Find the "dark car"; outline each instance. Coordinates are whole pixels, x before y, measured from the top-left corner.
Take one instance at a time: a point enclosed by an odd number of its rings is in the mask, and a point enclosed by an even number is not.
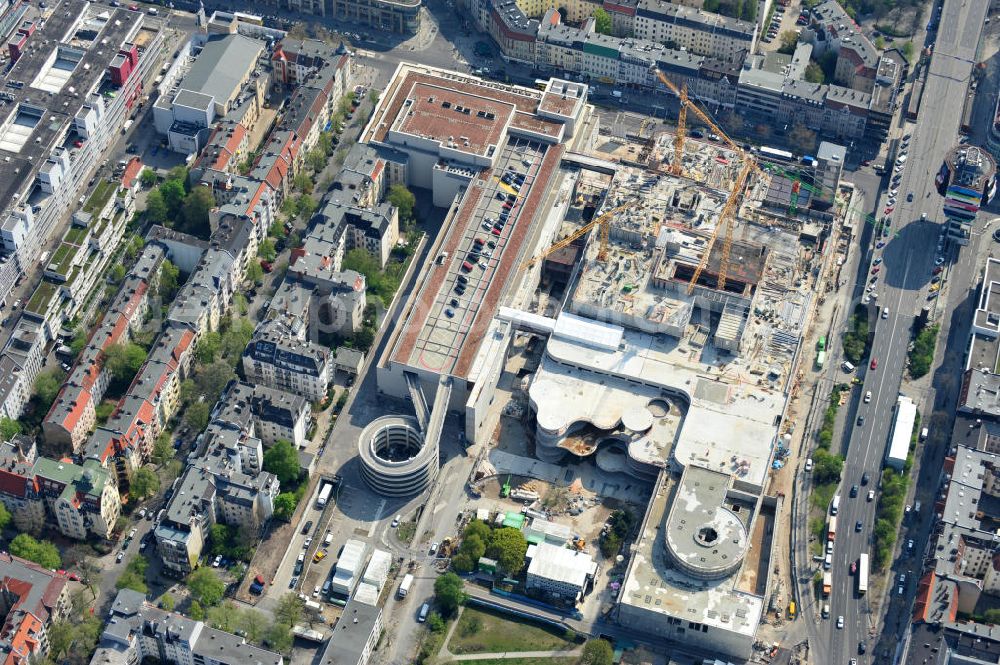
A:
[[[452,298],[450,301],[450,303],[453,307],[457,307],[459,306],[459,302],[456,298]]]
[[[858,485],[853,485],[851,488],[850,493],[850,497],[853,498],[857,497],[859,490],[859,489]]]
[[[857,532],[861,532],[863,528],[863,525],[861,521],[856,521],[855,527],[855,531]]]
[[[861,480],[861,484],[863,485],[867,485],[870,481],[870,475],[868,472],[864,472]]]
[[[866,653],[866,646],[864,642],[863,641],[859,641],[858,646],[858,653],[862,655]]]
[[[301,534],[305,534],[309,533],[313,525],[313,520],[312,522],[311,520],[306,522],[302,529]]]
[[[863,415],[858,416],[858,417],[856,422],[857,426],[863,426],[864,422],[865,419]]]

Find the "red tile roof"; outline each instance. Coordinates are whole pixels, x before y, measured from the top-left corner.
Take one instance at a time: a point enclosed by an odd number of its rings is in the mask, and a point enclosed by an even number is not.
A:
[[[129,161],[122,176],[121,182],[124,187],[128,189],[131,189],[136,179],[143,169],[143,165],[139,157],[133,156]]]

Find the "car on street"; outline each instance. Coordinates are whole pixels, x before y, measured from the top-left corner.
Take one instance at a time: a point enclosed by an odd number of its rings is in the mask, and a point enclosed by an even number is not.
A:
[[[391,523],[391,527],[394,528],[398,527],[399,524],[401,520],[401,516],[397,515],[393,520]]]
[[[839,615],[836,624],[838,629],[843,629],[844,625],[844,619],[843,615]]]
[[[431,544],[429,551],[429,555],[432,556],[436,555],[437,552],[439,547],[439,543],[436,541]]]
[[[445,315],[449,318],[453,318],[454,316],[454,311],[450,308],[446,308],[444,311]]]
[[[856,522],[855,527],[855,531],[857,532],[861,532],[863,528],[863,524],[861,520],[857,521]]]
[[[852,485],[851,489],[850,490],[850,497],[853,498],[857,497],[859,490],[859,489],[858,485]]]
[[[872,268],[871,273],[872,274],[874,275],[879,273],[880,270],[880,266],[877,265]]]
[[[290,581],[288,589],[292,589],[296,588],[298,581],[298,576],[293,576]]]
[[[912,202],[914,197],[913,192],[908,192],[907,197],[907,202]]]
[[[914,548],[914,540],[912,539],[908,539],[907,544],[907,549],[909,552],[913,552]]]
[[[889,309],[888,307],[884,307],[882,311],[881,318],[883,319],[887,319],[889,315]]]
[[[852,561],[850,565],[850,572],[852,575],[856,573],[857,566],[857,562],[856,561]]]
[[[865,421],[865,417],[863,415],[859,415],[856,422],[857,426],[863,426]]]
[[[306,522],[301,531],[302,534],[308,534],[313,526],[313,522],[314,521],[310,520]]]
[[[868,485],[870,481],[870,475],[867,471],[863,473],[861,481],[861,485],[864,486]]]
[[[304,540],[303,545],[303,549],[307,549],[309,548],[311,544],[313,539],[311,535]]]
[[[866,645],[863,641],[859,641],[858,646],[858,653],[862,655],[866,653]]]
[[[872,398],[872,393],[871,391],[867,391],[864,397],[864,403],[870,403],[870,402]]]
[[[867,501],[870,502],[874,500],[875,496],[875,491],[873,490],[869,490],[867,496]]]
[[[876,370],[878,366],[878,360],[875,358],[873,358],[870,363],[870,369],[872,370]]]
[[[940,266],[937,266],[933,269],[932,274],[936,275],[941,273],[942,271],[943,273],[943,267],[939,265]]]
[[[808,472],[812,471],[813,467],[813,462],[812,458],[807,458],[806,462],[805,463],[805,471]]]
[[[321,589],[320,585],[316,585],[313,592],[312,596],[315,598],[319,596]]]

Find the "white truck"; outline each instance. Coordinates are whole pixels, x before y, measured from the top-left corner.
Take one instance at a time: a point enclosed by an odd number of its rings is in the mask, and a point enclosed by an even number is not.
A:
[[[835,516],[838,514],[840,502],[840,495],[836,494],[833,498],[831,503],[830,512],[831,515]]]
[[[413,574],[406,574],[400,584],[397,595],[401,599],[406,597],[413,582],[414,578]]]

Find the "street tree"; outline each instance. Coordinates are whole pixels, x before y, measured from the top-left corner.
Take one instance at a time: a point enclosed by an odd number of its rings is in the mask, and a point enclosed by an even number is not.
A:
[[[160,487],[159,477],[146,465],[135,470],[131,475],[129,482],[129,493],[140,501],[156,494]]]
[[[461,578],[454,573],[448,572],[436,579],[434,585],[435,600],[438,608],[443,616],[451,617],[455,615],[459,606],[465,602],[467,596],[464,591],[464,584]]]
[[[280,597],[277,602],[274,612],[275,623],[287,629],[293,627],[300,619],[303,613],[304,607],[304,602],[293,592],[289,592]]]
[[[298,454],[294,446],[290,442],[283,440],[278,440],[264,455],[263,467],[265,471],[275,474],[283,487],[291,485],[298,479],[300,472]]]
[[[580,665],[612,665],[614,658],[613,648],[609,642],[603,639],[593,639],[587,641],[584,647],[583,654],[580,661]]]
[[[193,598],[205,606],[211,607],[217,605],[224,598],[225,585],[219,578],[212,569],[203,567],[192,572],[187,578],[187,584]]]

